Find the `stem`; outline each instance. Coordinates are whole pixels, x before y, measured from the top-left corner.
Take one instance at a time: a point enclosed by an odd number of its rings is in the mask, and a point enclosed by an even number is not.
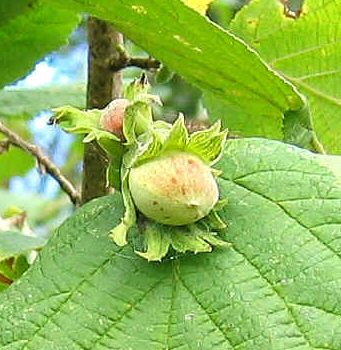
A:
[[[69,180],[62,174],[60,169],[47,157],[41,148],[36,145],[30,143],[26,141],[13,131],[6,127],[0,120],[0,132],[5,135],[10,143],[24,150],[29,153],[36,158],[39,165],[58,182],[63,191],[68,195],[73,204],[77,205],[80,201],[80,196],[78,192]]]
[[[123,84],[122,73],[120,72],[113,73],[111,67],[112,62],[119,59],[119,54],[116,49],[118,45],[123,45],[123,37],[120,33],[116,32],[112,26],[106,22],[90,16],[88,23],[88,39],[89,43],[88,62],[87,108],[104,108],[111,100],[121,97]],[[107,170],[109,161],[106,155],[96,142],[93,142],[85,145],[82,193],[82,203],[86,203],[92,199],[98,197],[108,194],[110,190],[107,180]]]
[[[147,70],[160,68],[160,64],[161,65],[159,61],[150,57],[146,58],[140,57],[131,57],[124,48],[123,46],[117,45],[116,49],[118,53],[118,57],[112,62],[110,64],[111,69],[113,72],[117,72],[125,68],[130,67],[136,67]]]
[[[14,282],[13,281],[9,279],[4,275],[0,273],[0,283],[8,285],[10,285]]]

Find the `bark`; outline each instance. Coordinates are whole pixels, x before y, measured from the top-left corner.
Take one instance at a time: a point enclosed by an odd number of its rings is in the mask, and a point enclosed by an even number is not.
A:
[[[116,47],[123,44],[123,37],[111,25],[104,21],[91,17],[88,19],[88,41],[89,45],[88,58],[87,109],[96,108],[104,108],[109,102],[115,98],[121,97],[122,89],[122,72],[117,72],[113,73],[111,67],[114,61],[120,59]],[[108,160],[105,153],[95,141],[85,145],[84,156],[82,191],[82,203],[87,202],[94,198],[108,194],[110,189],[106,181],[106,173],[108,165]]]

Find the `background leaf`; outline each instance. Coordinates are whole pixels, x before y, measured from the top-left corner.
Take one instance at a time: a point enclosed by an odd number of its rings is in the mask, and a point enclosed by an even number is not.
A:
[[[79,108],[85,108],[85,101],[86,97],[85,90],[85,86],[80,84],[56,86],[51,86],[29,89],[30,88],[20,89],[6,89],[0,91],[0,116],[5,117],[22,115],[33,116],[43,110],[47,110],[51,108],[58,107],[62,105],[70,105]]]
[[[42,248],[46,242],[44,239],[37,237],[27,236],[19,232],[0,232],[0,261],[7,259],[11,257],[15,257],[33,250]]]
[[[71,32],[79,22],[79,16],[64,10],[55,8],[46,3],[43,5],[35,1],[29,10],[9,21],[0,27],[0,88],[9,83],[21,77],[29,71],[38,60],[48,53],[59,48],[61,45],[66,44],[66,40]],[[22,10],[18,9],[19,13]]]
[[[283,15],[283,6],[277,0],[254,0],[239,12],[230,27],[232,31],[245,40],[256,49],[269,65],[297,86],[301,92],[308,96],[311,108],[314,126],[318,137],[329,152],[340,153],[341,149],[341,142],[339,136],[341,128],[341,72],[340,68],[341,52],[340,29],[341,1],[306,0],[303,9],[303,13],[299,19],[295,20],[287,18]]]
[[[36,1],[37,0],[18,0],[14,1],[10,0],[2,0],[0,3],[0,26],[4,25],[5,24],[10,20],[16,17],[25,13],[31,9]]]
[[[308,103],[305,107],[300,110],[296,111],[289,111],[285,113],[284,118],[283,132],[285,141],[291,144],[295,145],[314,151],[324,154],[325,152],[324,148],[317,138],[312,122],[311,112]]]
[[[11,177],[16,176],[24,175],[34,166],[35,162],[34,158],[26,152],[16,147],[11,146],[8,152],[0,154],[0,160],[2,165],[0,167],[0,184],[2,184],[10,179]]]
[[[298,109],[303,106],[303,101],[290,84],[274,73],[260,60],[255,53],[232,35],[211,22],[206,18],[196,13],[179,1],[160,1],[156,2],[151,0],[142,1],[130,0],[124,2],[107,0],[91,1],[53,0],[53,3],[76,12],[86,12],[113,23],[115,27],[148,52],[194,85],[222,100],[234,108],[253,115],[247,122],[237,124],[242,132],[246,128],[257,129],[260,119],[271,125],[261,132],[256,133],[281,139],[282,133],[282,116],[285,111]],[[227,118],[226,114],[222,114],[221,119]]]
[[[234,134],[240,136],[265,136],[274,139],[282,140],[284,136],[283,131],[283,113],[275,110],[271,107],[267,109],[259,106],[250,105],[250,109],[244,109],[237,105],[227,99],[222,99],[211,93],[205,92],[204,95],[204,103],[208,110],[210,119],[214,121],[221,120],[224,128],[228,128]]]
[[[8,150],[1,153],[0,156],[0,160],[1,164],[0,169],[0,185],[6,184],[12,176],[18,176],[26,174],[29,170],[33,168],[35,164],[35,159],[27,152],[13,145],[9,145]],[[19,133],[23,137],[28,140],[32,139],[31,133],[29,129],[27,124],[23,122],[23,118],[21,116],[17,116],[11,119],[6,125]],[[6,140],[6,136],[0,133],[0,141]]]
[[[10,207],[18,207],[27,213],[28,220],[30,224],[35,225],[40,224],[47,221],[56,216],[59,211],[63,209],[67,211],[72,209],[68,200],[66,197],[59,198],[52,200],[47,199],[40,195],[36,194],[24,194],[22,193],[18,194],[10,192],[0,188],[0,215],[4,214],[5,211]]]
[[[341,304],[339,296],[341,285],[341,216],[339,208],[341,203],[340,158],[316,155],[278,142],[256,139],[229,141],[223,158],[218,164],[223,173],[220,185],[221,193],[229,198],[229,203],[221,213],[230,225],[222,234],[233,245],[229,248],[218,249],[211,253],[173,257],[162,263],[148,263],[134,254],[131,247],[119,248],[108,239],[108,231],[117,224],[122,214],[122,202],[118,195],[97,199],[85,206],[64,223],[43,251],[39,260],[19,281],[0,295],[0,344],[4,350],[23,349],[51,349],[51,343],[57,350],[100,349],[175,349],[239,349],[259,350],[341,348]]]

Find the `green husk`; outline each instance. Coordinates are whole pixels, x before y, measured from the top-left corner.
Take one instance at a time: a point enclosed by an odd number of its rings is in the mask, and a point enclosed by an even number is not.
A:
[[[123,246],[129,243],[129,231],[134,227],[138,226],[136,208],[132,198],[129,186],[129,174],[132,169],[163,155],[170,152],[185,152],[196,156],[209,167],[218,161],[223,151],[226,142],[227,130],[221,130],[221,125],[219,121],[208,129],[189,134],[185,124],[184,117],[181,113],[173,125],[162,121],[153,121],[152,112],[152,103],[160,103],[160,97],[148,94],[149,86],[144,75],[140,79],[135,81],[127,87],[124,97],[130,101],[124,112],[123,127],[124,141],[120,140],[117,136],[101,128],[100,120],[103,110],[81,111],[75,108],[68,106],[55,109],[52,122],[57,123],[67,132],[85,134],[83,142],[88,142],[96,140],[107,153],[110,160],[110,166],[108,172],[108,181],[117,188],[119,186],[122,194],[125,211],[120,223],[110,231],[110,237],[118,246]],[[225,203],[219,201],[209,214],[200,220],[184,226],[173,226],[163,225],[152,220],[144,219],[143,226],[139,225],[139,231],[143,233],[144,246],[136,253],[149,261],[159,261],[171,251],[182,253],[190,251],[195,253],[211,251],[213,246],[228,246],[226,242],[220,239],[217,232],[227,226],[217,213]],[[217,177],[220,173],[211,167],[212,174]]]

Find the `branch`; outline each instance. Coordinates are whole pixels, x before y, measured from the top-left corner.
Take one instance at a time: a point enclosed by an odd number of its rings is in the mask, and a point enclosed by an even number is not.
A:
[[[88,41],[89,45],[88,56],[87,104],[87,109],[97,108],[102,109],[114,99],[122,96],[123,79],[122,72],[117,72],[113,73],[110,66],[119,56],[116,47],[123,44],[123,37],[111,24],[93,17],[89,17],[87,25],[88,29]],[[87,202],[95,198],[110,194],[110,187],[107,178],[107,170],[109,166],[109,160],[106,154],[96,141],[85,144],[84,151],[82,193],[82,204]]]
[[[119,45],[118,45],[116,49],[119,54],[119,55],[118,59],[115,59],[110,65],[111,69],[113,72],[117,72],[125,68],[130,67],[136,67],[147,70],[160,68],[161,63],[157,60],[156,60],[151,57],[146,58],[138,57],[130,57],[126,50],[125,50],[123,46]]]
[[[78,205],[80,201],[80,196],[78,192],[69,180],[62,174],[60,170],[45,154],[42,149],[35,145],[29,143],[23,139],[17,134],[11,130],[7,127],[0,121],[0,132],[5,135],[10,143],[24,150],[29,153],[34,157],[35,157],[39,165],[43,166],[47,173],[51,175],[59,184],[63,191],[67,194],[74,205]]]

